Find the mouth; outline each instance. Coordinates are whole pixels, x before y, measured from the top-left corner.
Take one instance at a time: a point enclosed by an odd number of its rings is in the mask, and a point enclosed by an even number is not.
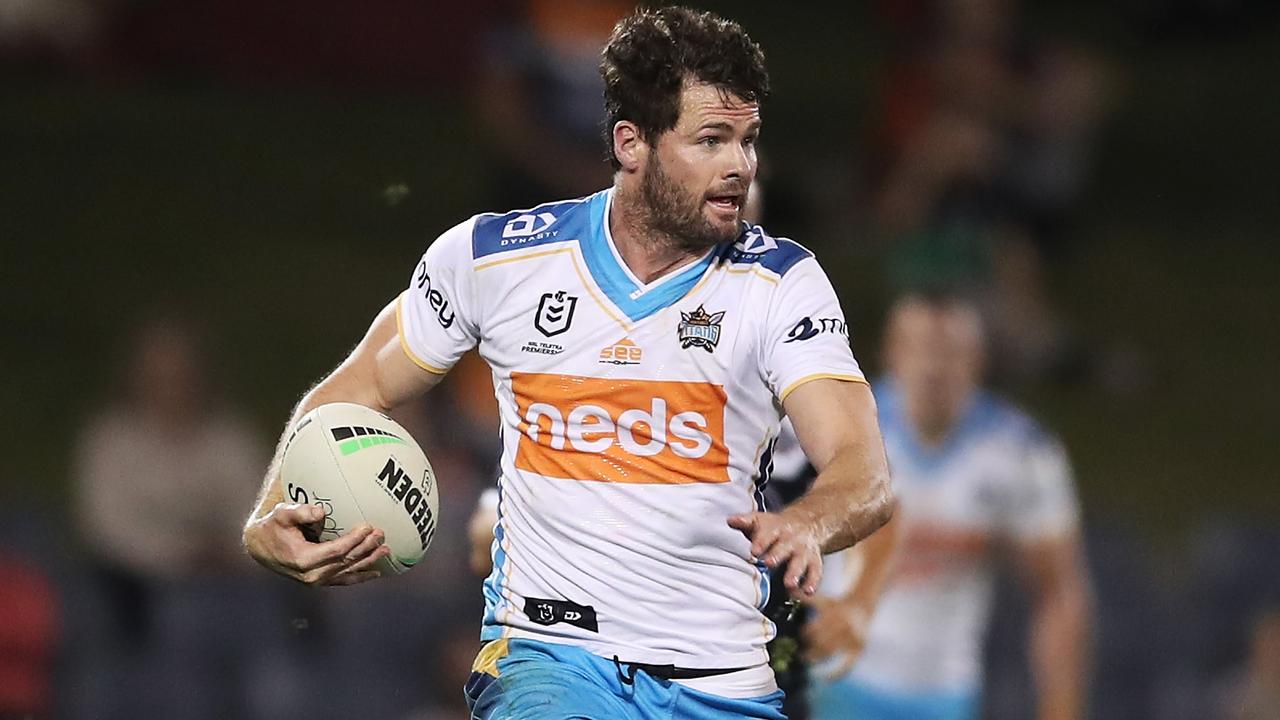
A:
[[[736,215],[741,208],[743,197],[741,194],[732,193],[734,194],[725,194],[708,196],[706,203],[721,213],[726,214],[732,214]]]

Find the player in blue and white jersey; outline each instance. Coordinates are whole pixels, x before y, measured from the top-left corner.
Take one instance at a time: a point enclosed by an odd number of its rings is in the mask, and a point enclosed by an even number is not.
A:
[[[762,613],[770,594],[769,568],[784,568],[785,590],[809,598],[820,581],[822,556],[860,542],[888,520],[894,507],[873,398],[845,336],[843,313],[831,284],[811,251],[743,220],[743,206],[756,172],[761,102],[769,89],[762,52],[740,26],[708,13],[668,7],[640,10],[619,22],[602,56],[609,153],[615,184],[590,196],[516,211],[475,215],[441,234],[416,264],[406,290],[386,306],[350,357],[301,401],[295,417],[324,402],[348,401],[386,411],[431,389],[464,353],[475,347],[492,371],[503,442],[491,573],[484,586],[483,645],[466,692],[474,717],[485,720],[704,718],[782,718],[781,697],[765,649],[775,627]],[[266,567],[312,585],[367,581],[384,550],[378,530],[362,526],[327,544],[306,545],[298,527],[317,520],[314,508],[285,504],[274,465],[243,536],[251,554]],[[811,491],[781,512],[765,512],[761,493],[783,413],[788,415],[818,474]]]
[[[829,558],[820,594],[830,599],[808,629],[810,637],[853,636],[851,647],[812,669],[810,698],[815,720],[971,720],[980,710],[983,644],[989,625],[997,559],[1013,559],[1028,582],[1033,605],[1028,654],[1036,683],[1039,720],[1083,719],[1090,616],[1090,592],[1082,555],[1078,510],[1066,457],[1059,443],[1022,412],[979,388],[983,357],[981,319],[973,305],[957,297],[917,295],[903,300],[892,309],[885,344],[887,379],[876,383],[883,431],[900,509],[894,520],[903,540],[890,565],[888,584],[867,626],[867,605],[856,601],[860,582],[856,569],[866,560],[865,544]],[[864,648],[849,673],[834,669],[856,655],[860,640]]]

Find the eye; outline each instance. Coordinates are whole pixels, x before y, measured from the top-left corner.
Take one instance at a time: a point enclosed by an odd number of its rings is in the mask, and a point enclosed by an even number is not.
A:
[[[700,138],[699,143],[707,147],[713,147],[717,146],[720,142],[719,138],[715,136],[709,136]]]
[[[744,138],[743,144],[747,146],[754,146],[757,141],[757,136],[749,135]]]

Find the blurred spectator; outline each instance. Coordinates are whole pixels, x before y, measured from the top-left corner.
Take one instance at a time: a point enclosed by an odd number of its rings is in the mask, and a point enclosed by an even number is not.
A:
[[[890,271],[898,288],[945,285],[982,295],[999,379],[1033,380],[1065,372],[1072,357],[1070,335],[1047,293],[1042,264],[1059,252],[1088,170],[1093,135],[1104,107],[1103,66],[1086,51],[1065,44],[1034,41],[1019,32],[1014,0],[942,0],[913,6],[915,13],[892,5],[886,13],[905,37],[904,48],[890,64],[883,86],[872,172],[878,189],[874,212],[883,233],[894,242]]]
[[[103,3],[93,0],[0,0],[0,59],[13,58],[44,58],[75,62],[85,60],[100,38],[103,22]]]
[[[1242,667],[1224,695],[1218,716],[1223,720],[1270,720],[1280,714],[1280,606],[1272,606],[1262,613],[1254,626],[1248,655]]]
[[[500,207],[528,207],[552,197],[574,197],[594,192],[608,184],[610,175],[601,138],[603,117],[601,110],[603,83],[599,73],[600,51],[618,19],[627,14],[635,3],[612,0],[527,0],[507,14],[517,22],[495,31],[490,38],[487,67],[477,86],[478,113],[491,145],[497,152],[493,203]]]
[[[1181,561],[1190,574],[1187,583],[1172,600],[1178,614],[1172,652],[1164,660],[1157,698],[1156,715],[1164,720],[1189,720],[1207,717],[1229,717],[1243,706],[1245,689],[1254,684],[1250,676],[1254,665],[1259,671],[1267,666],[1267,618],[1273,613],[1280,590],[1280,558],[1274,551],[1280,541],[1280,528],[1272,522],[1259,524],[1236,517],[1217,517],[1205,523],[1196,533],[1190,550]],[[1252,688],[1250,692],[1263,692],[1267,686],[1266,682]]]
[[[220,574],[248,566],[238,540],[245,507],[250,505],[265,462],[265,452],[242,419],[222,404],[208,377],[207,360],[198,331],[185,320],[165,319],[147,323],[134,337],[124,393],[90,421],[77,449],[76,518],[87,547],[112,596],[117,626],[137,638],[143,631],[148,587],[157,580]]]
[[[144,323],[132,337],[120,394],[89,422],[77,448],[75,516],[104,607],[102,621],[110,631],[97,647],[81,648],[97,662],[95,674],[111,678],[95,711],[103,717],[158,716],[174,718],[254,717],[265,712],[251,708],[253,697],[276,703],[282,693],[256,692],[249,687],[270,675],[258,666],[280,665],[286,637],[285,604],[278,587],[262,587],[240,545],[240,529],[266,463],[266,454],[247,425],[225,402],[212,380],[203,337],[196,325],[181,317],[163,316]]]
[[[29,720],[46,717],[52,707],[52,677],[55,653],[60,634],[59,605],[52,581],[37,568],[5,552],[0,548],[0,632],[0,718],[25,718]]]

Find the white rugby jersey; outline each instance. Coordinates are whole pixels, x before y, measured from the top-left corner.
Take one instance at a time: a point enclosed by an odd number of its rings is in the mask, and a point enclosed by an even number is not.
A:
[[[986,393],[980,393],[941,447],[931,448],[921,444],[901,405],[899,393],[892,382],[875,383],[881,425],[905,536],[885,591],[872,619],[864,651],[851,673],[854,680],[892,692],[910,694],[977,693],[982,679],[982,649],[993,598],[996,544],[1059,537],[1074,529],[1079,517],[1067,459],[1061,446],[1023,413]],[[820,595],[843,595],[856,574],[847,551],[827,558]]]
[[[825,377],[864,381],[846,338],[844,320],[832,286],[809,250],[745,223],[740,236],[650,284],[641,283],[621,260],[607,229],[611,190],[512,213],[479,215],[444,233],[426,252],[399,304],[400,337],[409,356],[429,371],[442,373],[474,345],[491,367],[500,412],[503,447],[493,573],[485,583],[486,611],[482,638],[516,637],[571,644],[608,658],[695,668],[748,667],[763,664],[774,627],[761,613],[769,592],[766,570],[750,556],[748,539],[726,524],[730,515],[756,510],[786,395],[804,382]]]

